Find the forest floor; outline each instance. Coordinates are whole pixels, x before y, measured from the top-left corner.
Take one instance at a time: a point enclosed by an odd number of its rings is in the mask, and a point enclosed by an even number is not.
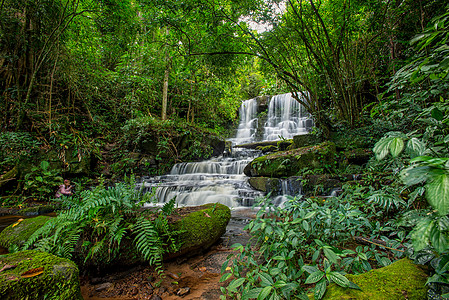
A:
[[[160,299],[167,300],[181,299],[190,300],[218,300],[221,294],[220,287],[226,285],[219,282],[221,275],[221,268],[228,256],[236,253],[230,248],[234,243],[247,244],[250,236],[243,228],[255,215],[254,211],[250,209],[233,210],[231,220],[227,227],[227,231],[218,243],[206,252],[202,254],[188,258],[182,258],[164,263],[164,275],[161,279],[152,267],[146,266],[139,266],[125,270],[119,270],[97,278],[81,276],[82,295],[85,300],[101,300],[105,299],[114,300],[141,300],[145,299],[156,300]]]

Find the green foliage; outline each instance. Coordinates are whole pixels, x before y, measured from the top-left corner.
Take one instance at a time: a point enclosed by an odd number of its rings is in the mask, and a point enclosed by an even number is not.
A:
[[[0,170],[7,170],[13,167],[21,160],[29,158],[39,150],[41,143],[37,140],[30,134],[26,132],[2,132],[0,135]]]
[[[393,230],[394,228],[371,223],[372,219],[379,215],[375,212],[370,213],[370,204],[361,205],[349,192],[346,196],[327,198],[323,201],[311,199],[292,198],[285,203],[285,207],[276,207],[266,199],[259,199],[257,204],[260,208],[255,219],[246,226],[256,243],[257,247],[252,247],[249,242],[246,246],[234,245],[234,249],[240,253],[234,257],[230,257],[222,267],[222,281],[235,277],[226,288],[222,288],[223,294],[232,296],[241,295],[242,299],[256,298],[290,299],[296,297],[300,299],[307,299],[306,287],[312,284],[316,299],[321,299],[326,290],[326,286],[332,282],[344,287],[358,288],[343,275],[347,272],[363,272],[371,270],[373,261],[377,261],[378,265],[385,266],[392,262],[388,258],[389,253],[381,251],[374,246],[357,247],[354,252],[343,245],[355,236],[366,234],[388,241],[389,247],[398,244],[384,236],[384,232]],[[396,258],[403,255],[403,251],[393,251]],[[361,206],[365,211],[360,210],[356,206]],[[225,272],[229,266],[230,272]]]
[[[61,205],[67,209],[49,221],[29,238],[23,248],[26,249],[33,248],[55,254],[61,257],[75,259],[79,263],[88,266],[104,266],[114,261],[120,254],[122,244],[131,240],[137,251],[141,254],[143,259],[156,266],[160,271],[162,260],[162,255],[169,251],[176,250],[177,246],[168,227],[166,220],[168,213],[173,209],[165,206],[155,221],[143,217],[138,211],[142,204],[150,201],[153,196],[148,194],[142,195],[141,191],[135,189],[135,183],[133,179],[128,183],[118,183],[114,187],[106,188],[101,184],[92,190],[82,191],[79,197],[61,197]],[[166,206],[174,206],[173,200]]]
[[[51,168],[49,162],[45,161],[41,161],[39,167],[33,167],[24,177],[24,190],[26,194],[38,195],[41,200],[47,198],[52,197],[56,191],[56,187],[62,184],[63,180],[58,171]]]

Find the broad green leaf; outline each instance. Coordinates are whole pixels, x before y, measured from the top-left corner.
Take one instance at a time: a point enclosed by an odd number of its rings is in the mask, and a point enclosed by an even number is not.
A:
[[[227,274],[223,274],[219,281],[219,282],[223,282],[230,278],[232,275],[231,273],[225,273]]]
[[[319,269],[313,266],[307,265],[305,265],[301,268],[305,271],[311,274],[319,271]]]
[[[415,227],[411,233],[411,236],[413,244],[415,251],[419,251],[426,247],[429,243],[430,239],[430,233],[432,229],[433,226],[435,226],[434,221],[429,218],[425,218],[420,221]]]
[[[246,279],[247,278],[239,278],[230,282],[230,283],[227,288],[229,292],[236,292],[238,287],[239,287],[243,284]]]
[[[373,149],[374,154],[375,152],[376,158],[377,160],[381,160],[385,158],[388,154],[390,150],[390,143],[392,142],[393,138],[391,137],[383,137],[376,143]]]
[[[430,235],[430,241],[432,245],[438,253],[442,253],[448,249],[448,240],[446,234],[440,230],[439,226],[434,226],[431,228]]]
[[[426,196],[429,203],[433,208],[437,210],[439,215],[446,215],[449,211],[449,177],[446,172],[442,174],[431,179],[431,181],[426,184]]]
[[[269,296],[271,292],[271,290],[274,288],[271,286],[266,286],[261,292],[257,298],[257,300],[262,300]]]
[[[330,279],[338,285],[344,287],[348,287],[350,282],[349,281],[347,278],[338,272],[330,272],[329,275]]]
[[[310,276],[306,279],[305,284],[310,284],[315,283],[322,279],[325,274],[323,271],[318,271],[308,275]]]
[[[324,248],[323,251],[325,256],[332,262],[336,264],[338,263],[338,257],[334,251],[328,248]]]
[[[404,147],[404,142],[402,138],[400,137],[394,137],[389,146],[390,151],[393,157],[396,157],[403,151]]]
[[[268,274],[263,272],[259,274],[259,276],[262,282],[262,286],[268,286],[268,285],[272,286],[274,283],[272,277]]]
[[[302,225],[302,226],[305,231],[309,231],[309,225],[307,221],[305,220],[303,220]]]
[[[409,186],[421,183],[427,180],[427,178],[429,174],[430,167],[428,166],[412,166],[408,168],[407,168],[402,171],[401,170],[400,177],[401,179],[404,184]]]
[[[315,299],[321,299],[324,295],[326,291],[326,281],[324,278],[320,281],[319,281],[315,287]]]
[[[432,109],[431,114],[432,118],[436,119],[438,121],[442,121],[444,117],[444,113],[436,107]]]
[[[248,291],[244,291],[242,294],[242,300],[257,298],[261,292],[262,292],[263,288],[254,288]]]
[[[407,152],[408,153],[409,153],[412,158],[415,157],[423,155],[423,154],[425,150],[425,145],[423,142],[416,138],[411,138],[407,143],[407,148],[406,146]]]
[[[315,216],[317,213],[316,211],[312,211],[308,212],[305,216],[304,219],[309,219]]]

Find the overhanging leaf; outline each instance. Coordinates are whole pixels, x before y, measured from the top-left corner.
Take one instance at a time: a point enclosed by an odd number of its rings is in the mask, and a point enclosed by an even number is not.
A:
[[[444,173],[433,177],[431,181],[426,184],[426,195],[429,203],[433,208],[437,210],[439,215],[446,215],[449,211],[449,176],[445,171]]]

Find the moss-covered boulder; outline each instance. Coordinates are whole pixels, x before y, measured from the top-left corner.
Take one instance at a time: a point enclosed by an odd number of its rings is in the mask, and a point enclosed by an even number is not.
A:
[[[18,246],[22,246],[27,240],[36,230],[44,225],[52,217],[44,216],[39,216],[34,218],[22,219],[4,229],[0,234],[0,246],[5,248],[9,248],[13,244]]]
[[[322,142],[321,138],[318,137],[318,136],[311,134],[305,134],[301,135],[297,135],[293,137],[293,142],[294,148],[299,148],[318,144]]]
[[[59,300],[62,299],[82,299],[80,291],[79,276],[79,272],[77,266],[69,260],[60,258],[50,254],[43,252],[29,250],[1,256],[0,257],[0,298],[6,300],[37,299]]]
[[[288,177],[298,175],[301,170],[307,168],[317,168],[322,167],[325,165],[333,165],[335,161],[336,150],[334,142],[324,142],[318,145],[310,146],[266,155],[255,159],[245,167],[244,172],[246,175],[251,177],[258,176],[275,177],[279,178],[284,177]]]
[[[255,189],[266,193],[270,193],[270,192],[274,195],[276,195],[280,193],[282,189],[281,186],[281,180],[277,178],[261,177],[250,177],[248,181],[251,186]]]
[[[346,275],[347,278],[359,286],[361,290],[347,288],[343,288],[332,283],[328,288],[323,299],[347,299],[370,300],[380,300],[385,299],[394,300],[405,299],[414,300],[427,299],[427,289],[425,285],[428,275],[422,266],[416,265],[410,259],[405,258],[395,262],[389,266],[371,271],[360,275]]]
[[[219,203],[213,204],[205,204],[198,210],[189,214],[181,219],[170,225],[172,230],[181,232],[178,240],[181,246],[180,251],[166,255],[166,258],[169,259],[183,255],[190,256],[206,250],[216,243],[226,231],[226,227],[231,217],[231,211],[228,207]]]

